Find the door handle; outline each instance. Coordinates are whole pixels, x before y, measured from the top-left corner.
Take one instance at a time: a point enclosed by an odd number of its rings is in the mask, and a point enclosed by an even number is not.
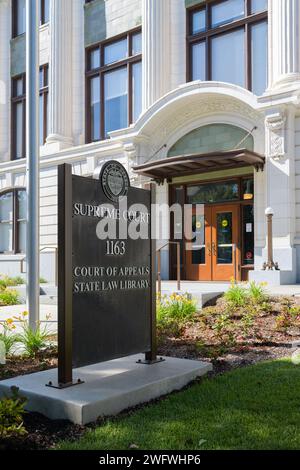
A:
[[[207,244],[208,255],[211,257],[212,253],[211,245],[212,244],[208,243]]]
[[[213,241],[212,246],[212,252],[215,257],[216,255],[216,245]]]

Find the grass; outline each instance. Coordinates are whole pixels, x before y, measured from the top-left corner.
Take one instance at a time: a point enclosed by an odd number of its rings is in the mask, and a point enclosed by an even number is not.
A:
[[[144,450],[195,450],[214,449],[219,450],[262,449],[267,450],[300,449],[300,366],[293,365],[289,360],[278,360],[259,364],[249,367],[235,370],[213,378],[207,378],[184,391],[174,394],[159,402],[119,417],[107,420],[95,429],[89,429],[81,440],[72,443],[66,442],[61,444],[60,449],[86,450],[128,450],[133,444]]]

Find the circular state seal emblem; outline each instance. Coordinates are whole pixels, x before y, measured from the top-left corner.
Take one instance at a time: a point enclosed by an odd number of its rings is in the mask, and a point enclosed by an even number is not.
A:
[[[118,202],[119,198],[123,197],[127,195],[130,184],[129,178],[127,172],[122,164],[116,161],[110,161],[104,164],[101,172],[100,179],[103,191],[108,199],[114,202]]]

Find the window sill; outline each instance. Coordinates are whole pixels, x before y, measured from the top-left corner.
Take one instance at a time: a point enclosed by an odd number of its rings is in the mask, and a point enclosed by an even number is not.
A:
[[[40,24],[39,27],[40,32],[43,31],[43,30],[48,28],[50,23],[49,22],[49,21],[43,24]],[[22,37],[26,35],[26,30],[25,32],[15,35],[14,34],[11,38],[12,41]]]
[[[12,36],[11,40],[13,41],[18,39],[24,36],[25,36],[25,32],[19,34],[17,34],[13,36]]]
[[[13,157],[12,156],[11,161],[17,162],[18,161],[22,161],[26,160],[26,157],[15,158]]]
[[[16,262],[21,261],[27,256],[25,254],[17,253],[19,254],[7,253],[0,253],[0,262],[7,261],[12,261]]]

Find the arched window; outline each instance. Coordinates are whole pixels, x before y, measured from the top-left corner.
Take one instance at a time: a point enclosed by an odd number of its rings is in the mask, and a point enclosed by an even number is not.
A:
[[[168,153],[169,158],[170,157],[181,155],[198,154],[207,153],[215,151],[227,151],[239,148],[239,149],[243,148],[249,150],[253,150],[254,144],[254,138],[245,130],[235,126],[227,124],[215,123],[217,124],[211,124],[195,129],[182,137],[172,146]]]
[[[17,189],[9,190],[4,192],[0,192],[0,253],[24,253],[26,248],[26,193],[25,189],[19,188]]]

